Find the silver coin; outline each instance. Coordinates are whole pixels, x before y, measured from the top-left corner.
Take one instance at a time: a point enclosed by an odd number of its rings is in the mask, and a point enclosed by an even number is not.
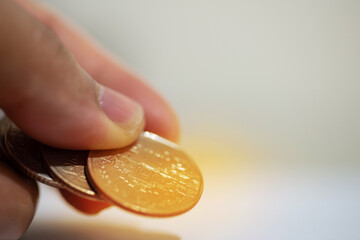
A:
[[[29,177],[40,182],[56,188],[64,188],[64,184],[54,179],[47,173],[46,168],[42,165],[41,160],[41,155],[39,151],[39,143],[32,139],[24,133],[12,122],[8,121],[5,125],[4,141],[4,145],[12,161],[12,165],[16,167],[25,174]]]
[[[94,191],[90,186],[85,175],[85,167],[87,160],[89,151],[78,151],[53,148],[45,145],[41,145],[41,151],[43,156],[44,162],[49,171],[50,175],[54,178],[60,181],[67,186],[70,191],[84,198],[87,198],[91,200],[102,200],[101,195]]]

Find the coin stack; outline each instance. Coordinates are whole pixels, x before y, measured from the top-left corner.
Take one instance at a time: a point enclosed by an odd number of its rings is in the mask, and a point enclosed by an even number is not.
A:
[[[65,189],[85,198],[109,202],[122,208],[138,214],[157,217],[174,216],[186,212],[196,205],[200,198],[203,188],[203,179],[200,171],[195,162],[184,153],[177,145],[154,134],[149,132],[142,133],[136,142],[125,148],[109,150],[85,151],[79,151],[54,148],[40,143],[26,135],[7,118],[3,118],[0,123],[0,160],[4,160],[11,166],[33,179],[52,187]]]

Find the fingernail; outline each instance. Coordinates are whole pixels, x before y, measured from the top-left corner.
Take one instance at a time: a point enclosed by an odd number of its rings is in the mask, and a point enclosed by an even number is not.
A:
[[[142,107],[138,104],[129,98],[113,90],[101,85],[100,90],[99,102],[100,106],[104,112],[113,122],[118,123],[141,122],[143,119],[143,115],[144,115]]]

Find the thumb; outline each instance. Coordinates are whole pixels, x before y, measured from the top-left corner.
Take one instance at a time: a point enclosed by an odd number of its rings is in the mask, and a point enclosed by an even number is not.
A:
[[[10,1],[0,1],[0,29],[4,37],[0,38],[0,106],[7,115],[11,119],[25,132],[41,142],[57,147],[72,149],[106,149],[123,147],[136,140],[144,126],[144,114],[141,106],[123,95],[99,84],[90,77],[77,63],[72,56],[53,33],[46,27],[16,5]]]

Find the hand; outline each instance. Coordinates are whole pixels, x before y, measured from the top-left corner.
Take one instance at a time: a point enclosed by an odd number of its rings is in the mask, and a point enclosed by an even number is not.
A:
[[[40,142],[56,147],[71,149],[100,149],[121,148],[133,142],[144,128],[173,141],[178,141],[179,128],[176,116],[167,103],[150,87],[124,68],[111,57],[58,16],[33,3],[20,1],[16,3],[9,0],[2,0],[0,6],[0,106],[11,120],[26,133]],[[0,164],[0,238],[18,238],[25,232],[34,215],[38,191],[36,183],[18,174],[3,164]],[[86,200],[65,191],[60,191],[67,201],[82,212],[94,214],[110,205],[105,203]]]

